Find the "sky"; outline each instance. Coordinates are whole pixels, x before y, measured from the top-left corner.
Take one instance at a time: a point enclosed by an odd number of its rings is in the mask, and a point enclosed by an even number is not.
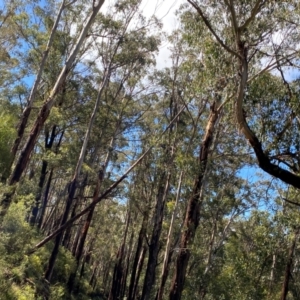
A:
[[[141,6],[144,13],[146,17],[150,17],[154,15],[163,22],[163,29],[166,33],[170,33],[180,25],[175,14],[176,10],[180,7],[180,5],[186,2],[186,0],[143,0]],[[170,66],[171,62],[169,58],[170,52],[168,49],[169,44],[165,42],[159,47],[159,52],[157,56],[157,67],[162,68]]]
[[[179,6],[185,2],[184,0],[143,0],[141,6],[145,16],[149,17],[153,15],[153,14],[157,16],[158,18],[162,20],[164,26],[164,30],[170,33],[173,29],[175,27],[179,24],[178,23],[176,19],[175,12],[179,7]]]
[[[144,16],[148,18],[154,15],[162,22],[163,26],[163,31],[167,33],[171,33],[171,32],[180,25],[175,14],[176,10],[183,4],[187,2],[186,0],[142,0],[141,6],[140,6]],[[157,55],[157,68],[161,69],[165,67],[171,66],[171,60],[169,59],[170,53],[168,49],[169,43],[165,42],[160,45],[159,52]],[[106,11],[111,3],[110,1],[105,1],[101,11]]]

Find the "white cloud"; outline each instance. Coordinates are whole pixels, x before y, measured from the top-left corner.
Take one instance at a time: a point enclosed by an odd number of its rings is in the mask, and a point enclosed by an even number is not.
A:
[[[149,0],[144,0],[141,5],[141,9],[146,17],[150,17],[154,15],[163,23],[163,31],[169,34],[175,29],[179,27],[179,22],[175,14],[176,10],[186,1],[182,0],[155,0],[157,1]],[[167,48],[171,45],[167,42],[163,42],[159,50],[157,57],[157,68],[160,69],[171,65],[170,54],[170,50]]]

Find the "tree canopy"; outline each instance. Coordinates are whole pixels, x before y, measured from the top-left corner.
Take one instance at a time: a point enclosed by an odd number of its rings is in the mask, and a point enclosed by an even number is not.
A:
[[[63,0],[59,1],[3,0],[0,5],[0,183],[0,299],[139,299],[146,300],[237,299],[300,299],[299,251],[300,221],[299,201],[300,177],[299,35],[300,7],[298,1],[246,0],[183,0],[175,15],[177,25],[169,32],[164,32],[165,19],[157,16],[163,2],[157,4],[153,16],[148,10],[150,5],[141,0],[97,1]],[[162,65],[161,51],[167,47],[168,56]]]

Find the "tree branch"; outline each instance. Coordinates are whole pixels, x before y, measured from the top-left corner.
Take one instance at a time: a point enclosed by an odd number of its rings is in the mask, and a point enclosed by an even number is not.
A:
[[[284,198],[282,198],[283,200],[291,204],[298,206],[300,206],[300,203],[295,202],[291,200]]]
[[[244,24],[239,27],[239,29],[241,32],[248,27],[251,22],[253,21],[257,14],[260,10],[264,4],[265,2],[266,1],[258,0],[257,1],[255,4],[254,8],[252,9],[250,17],[246,20]]]
[[[232,24],[234,28],[236,35],[240,34],[239,33],[239,28],[236,17],[236,13],[234,7],[233,1],[232,0],[228,0],[230,1],[230,3],[226,0],[224,0],[225,3],[228,7],[230,11],[232,18]]]
[[[233,50],[223,42],[212,27],[210,23],[206,17],[204,15],[201,9],[195,2],[191,0],[187,0],[196,10],[200,16],[207,27],[213,35],[217,40],[220,45],[228,52],[239,58],[241,58],[241,57],[238,53]]]

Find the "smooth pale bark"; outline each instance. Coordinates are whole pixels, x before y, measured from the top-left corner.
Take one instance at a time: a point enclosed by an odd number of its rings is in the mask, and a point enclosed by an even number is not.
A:
[[[274,282],[275,268],[277,260],[277,256],[276,252],[275,252],[272,257],[272,264],[271,268],[270,277],[269,282],[270,280],[269,286],[269,290],[268,295],[269,299],[272,292],[272,289]]]
[[[55,21],[52,28],[46,47],[45,51],[43,53],[38,72],[27,102],[27,105],[23,111],[20,121],[17,127],[17,137],[15,140],[11,150],[12,156],[12,162],[16,155],[18,148],[23,137],[24,133],[31,111],[36,96],[36,92],[40,83],[43,71],[51,48],[54,40],[54,38],[62,13],[66,6],[65,1],[67,0],[63,0],[60,7]]]
[[[176,197],[174,209],[172,215],[167,238],[166,246],[163,264],[161,275],[161,281],[156,300],[161,300],[163,296],[164,288],[165,283],[167,278],[167,269],[169,261],[169,255],[170,251],[171,241],[173,230],[173,228],[175,217],[177,213],[178,204],[180,195],[183,172],[182,170],[179,177],[177,192],[176,193]]]

